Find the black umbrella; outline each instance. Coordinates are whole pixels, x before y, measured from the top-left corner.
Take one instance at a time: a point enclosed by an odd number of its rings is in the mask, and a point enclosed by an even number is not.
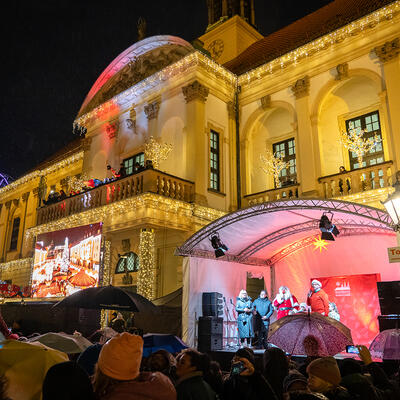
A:
[[[84,289],[77,292],[65,298],[53,306],[56,307],[71,307],[91,309],[107,309],[138,312],[157,312],[158,310],[156,306],[149,300],[142,296],[111,285],[108,286]]]

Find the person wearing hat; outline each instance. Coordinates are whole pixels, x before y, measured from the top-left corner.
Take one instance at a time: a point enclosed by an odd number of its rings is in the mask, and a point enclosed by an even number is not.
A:
[[[236,352],[232,362],[231,370],[229,378],[225,380],[223,398],[231,400],[253,400],[260,399],[277,400],[278,398],[271,386],[267,381],[255,368],[255,356],[253,350],[249,348],[241,348]]]
[[[322,289],[322,285],[320,281],[314,279],[311,283],[311,288],[308,294],[307,299],[307,304],[311,307],[311,311],[319,313],[327,317],[329,313],[329,301],[328,296],[324,290]]]
[[[307,368],[308,378],[308,387],[311,391],[324,394],[329,400],[348,400],[352,398],[346,389],[340,386],[341,378],[340,372],[336,360],[332,357],[323,357],[315,360],[310,363]]]
[[[296,370],[293,370],[284,378],[283,383],[283,393],[286,393],[301,390],[307,390],[307,378],[302,374]]]
[[[143,339],[139,336],[124,332],[122,334],[118,334],[112,338],[106,343],[102,347],[96,367],[93,382],[94,392],[99,400],[128,400],[139,399],[176,400],[176,391],[169,378],[159,372],[140,372],[140,366],[142,358],[143,346]]]

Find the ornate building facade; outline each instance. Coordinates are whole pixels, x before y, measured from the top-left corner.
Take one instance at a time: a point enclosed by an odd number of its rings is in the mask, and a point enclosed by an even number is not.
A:
[[[104,284],[135,286],[137,291],[151,298],[163,296],[182,286],[182,260],[174,255],[175,248],[191,235],[213,220],[237,208],[281,198],[304,197],[336,198],[378,207],[388,194],[400,162],[400,1],[337,0],[265,38],[254,28],[254,1],[225,1],[209,0],[209,27],[201,39],[207,51],[199,51],[183,39],[170,36],[153,36],[134,44],[115,59],[99,77],[88,94],[74,123],[86,129],[86,135],[61,154],[0,190],[0,279],[24,286],[29,285],[35,237],[43,233],[99,222],[103,222]],[[46,198],[51,188],[70,190],[73,177],[104,180],[107,176],[107,164],[117,169],[122,162],[128,175],[48,206],[39,205],[39,199]],[[342,133],[361,132],[374,142],[374,147],[360,158],[343,145]],[[144,162],[144,152],[152,137],[160,145],[171,144],[172,152],[156,169]],[[269,151],[287,164],[277,178],[263,172],[263,157]]]

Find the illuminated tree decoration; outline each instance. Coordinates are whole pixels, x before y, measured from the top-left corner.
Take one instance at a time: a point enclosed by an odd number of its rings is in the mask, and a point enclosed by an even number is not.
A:
[[[71,176],[67,178],[68,191],[71,192],[71,191],[76,192],[81,192],[87,186],[85,182],[89,179],[88,178],[84,172],[80,177],[75,176]]]
[[[0,188],[8,185],[12,180],[12,178],[8,175],[4,173],[0,173]]]
[[[343,146],[350,151],[356,153],[357,157],[360,168],[362,167],[363,158],[364,154],[368,152],[374,148],[380,141],[379,137],[375,134],[373,138],[369,138],[367,139],[363,137],[367,130],[355,129],[350,129],[349,132],[342,131],[340,136],[340,140]]]
[[[322,250],[327,250],[328,242],[320,238],[322,237],[318,236],[317,239],[316,237],[313,243],[314,245],[314,250],[318,250],[318,248],[321,254]]]
[[[267,149],[266,156],[260,154],[261,168],[265,173],[274,177],[275,185],[276,187],[280,187],[281,185],[279,178],[281,171],[289,167],[289,163],[282,160],[284,159],[276,153],[273,153]]]
[[[161,162],[167,159],[169,155],[173,148],[172,144],[161,143],[157,142],[152,135],[149,140],[145,145],[144,155],[146,160],[151,160],[155,169],[158,169]]]

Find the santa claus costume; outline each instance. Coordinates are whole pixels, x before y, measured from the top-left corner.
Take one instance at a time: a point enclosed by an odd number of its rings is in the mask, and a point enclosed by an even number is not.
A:
[[[277,319],[293,314],[299,311],[299,304],[295,296],[291,294],[289,288],[285,286],[281,286],[278,293],[275,298],[273,304],[277,312]]]
[[[311,289],[308,295],[307,300],[307,304],[311,307],[311,311],[319,313],[323,315],[328,316],[329,312],[329,301],[328,296],[324,290],[322,290],[322,286],[321,282],[315,279],[311,283]]]

